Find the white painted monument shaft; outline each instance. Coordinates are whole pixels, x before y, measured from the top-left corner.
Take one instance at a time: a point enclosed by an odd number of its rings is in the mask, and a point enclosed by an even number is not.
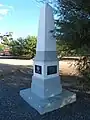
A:
[[[34,61],[34,74],[32,78],[32,84],[31,91],[38,95],[39,97],[43,98],[47,98],[53,95],[53,96],[61,93],[62,92],[62,88],[60,83],[59,70],[59,63],[57,59],[56,50],[56,41],[51,31],[54,30],[54,24],[53,11],[51,7],[47,4],[45,4],[41,10],[40,15],[39,25],[38,34],[37,44],[36,51],[36,55]]]
[[[36,55],[34,59],[33,72],[31,87],[32,88],[24,89],[26,90],[21,90],[20,93],[21,97],[31,106],[37,110],[40,114],[44,114],[44,113],[52,111],[61,107],[63,107],[63,106],[76,101],[76,94],[73,93],[63,89],[60,81],[59,70],[59,63],[57,58],[56,49],[56,41],[51,31],[54,30],[54,25],[53,10],[51,6],[47,3],[41,8],[40,15],[39,24],[38,35],[36,51]]]

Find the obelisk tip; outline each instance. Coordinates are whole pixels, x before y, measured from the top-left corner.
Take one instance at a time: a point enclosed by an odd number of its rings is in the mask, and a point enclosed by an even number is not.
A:
[[[45,0],[44,3],[44,4],[48,4],[49,2],[49,0]]]

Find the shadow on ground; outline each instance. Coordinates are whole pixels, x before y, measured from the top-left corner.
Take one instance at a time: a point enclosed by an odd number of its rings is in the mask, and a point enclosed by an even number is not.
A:
[[[90,96],[86,94],[78,92],[75,91],[77,95],[77,101],[74,103],[66,106],[62,108],[49,113],[47,113],[43,115],[39,115],[39,114],[36,110],[32,108],[20,97],[19,93],[21,89],[27,88],[31,86],[31,79],[33,71],[32,70],[32,66],[17,66],[4,64],[0,64],[0,120],[37,120],[90,120]],[[63,76],[65,75],[61,76],[62,83],[64,88],[66,87],[66,89],[71,87],[73,83],[73,85],[75,85],[77,80],[75,76]]]

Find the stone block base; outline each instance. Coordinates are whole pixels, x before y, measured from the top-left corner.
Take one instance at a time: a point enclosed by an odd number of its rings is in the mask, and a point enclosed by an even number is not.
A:
[[[51,97],[47,99],[43,99],[39,97],[33,93],[31,92],[31,88],[29,88],[27,89],[21,90],[20,92],[20,96],[31,106],[37,110],[40,114],[44,114],[44,113],[52,111],[62,107],[68,104],[72,103],[76,101],[76,94],[68,91],[64,89],[63,89],[62,93],[56,96]]]

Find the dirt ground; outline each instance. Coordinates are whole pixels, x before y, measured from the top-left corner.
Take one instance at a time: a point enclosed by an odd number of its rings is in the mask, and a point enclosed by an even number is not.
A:
[[[60,72],[61,76],[62,86],[67,89],[70,88],[69,90],[70,90],[76,93],[77,97],[77,99],[75,103],[68,105],[62,108],[51,112],[43,115],[42,116],[34,109],[27,104],[20,96],[20,90],[22,89],[31,87],[32,76],[33,74],[32,67],[33,61],[31,60],[19,60],[7,59],[1,60],[0,58],[0,120],[40,120],[90,120],[90,97],[87,95],[83,93],[80,93],[74,89],[71,89],[72,86],[77,86],[76,81],[78,80],[76,79],[77,75],[75,69],[73,66],[72,64],[72,66],[67,62],[60,62]]]
[[[31,76],[32,72],[33,60],[26,60],[10,59],[0,59],[0,77],[4,77],[10,75],[11,75],[17,72],[17,71],[23,73],[30,74]],[[61,81],[64,87],[66,87],[73,86],[73,87],[77,86],[77,79],[79,74],[74,65],[75,63],[75,61],[70,61],[66,60],[64,61],[59,61],[59,66]]]
[[[8,65],[6,68],[6,65],[4,69],[4,66],[2,69],[2,64],[11,65],[15,66],[12,68],[15,69],[17,68],[15,67],[26,66],[32,66],[33,64],[33,60],[24,60],[10,59],[0,59],[0,63],[1,67],[0,65],[1,70],[4,70],[8,72],[9,71],[10,73],[11,70],[9,67],[10,70],[8,70]],[[78,71],[76,69],[74,65],[75,63],[75,61],[66,60],[64,61],[59,61],[59,64],[60,74],[68,75],[72,75],[70,76],[74,75],[76,75],[74,76],[78,75]]]

